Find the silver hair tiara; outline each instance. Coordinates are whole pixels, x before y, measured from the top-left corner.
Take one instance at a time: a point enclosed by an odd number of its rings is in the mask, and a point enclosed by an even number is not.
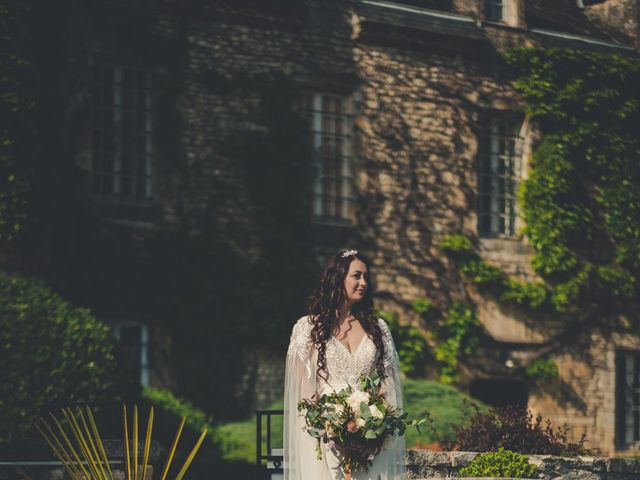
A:
[[[358,251],[357,250],[349,249],[350,250],[345,250],[340,254],[341,258],[346,258],[353,255],[357,255]]]

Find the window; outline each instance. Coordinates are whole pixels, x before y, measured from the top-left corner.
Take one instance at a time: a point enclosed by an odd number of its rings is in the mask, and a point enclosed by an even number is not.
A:
[[[149,330],[147,326],[138,322],[128,321],[118,321],[112,323],[113,327],[113,331],[118,343],[119,363],[124,370],[122,373],[128,384],[133,385],[137,385],[148,386],[150,377],[149,352]]]
[[[351,109],[351,101],[343,96],[316,93],[304,95],[301,106],[303,115],[308,119],[313,151],[314,178],[312,207],[314,219],[322,223],[350,223],[354,218],[353,154],[352,147],[353,115]]]
[[[615,426],[617,448],[626,449],[636,445],[640,440],[640,352],[618,351],[615,358],[616,378],[616,403],[615,407],[616,427]]]
[[[508,0],[485,0],[484,5],[485,19],[491,21],[503,21],[505,17],[504,12],[505,2]]]
[[[513,118],[503,117],[492,117],[484,120],[480,131],[478,151],[478,230],[481,235],[492,236],[514,236],[516,232],[516,188],[521,176],[521,155],[523,140],[519,135],[521,122]]]
[[[152,199],[151,90],[151,80],[149,71],[97,63],[93,67],[93,81],[91,98],[92,112],[91,161],[90,190],[95,196],[104,200],[139,204],[148,202]]]

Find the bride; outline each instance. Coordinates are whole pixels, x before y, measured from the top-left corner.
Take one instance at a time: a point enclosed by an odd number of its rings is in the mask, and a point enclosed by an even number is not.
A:
[[[293,329],[286,359],[284,403],[284,480],[341,480],[345,477],[340,467],[337,452],[330,444],[322,443],[322,459],[318,460],[316,454],[316,440],[303,430],[305,420],[296,409],[300,399],[316,397],[351,386],[356,388],[361,374],[377,375],[382,378],[383,392],[391,405],[402,409],[402,398],[398,358],[390,332],[384,320],[375,318],[373,313],[372,288],[367,260],[355,250],[344,250],[332,257],[324,268],[318,289],[310,297],[308,315],[299,319]],[[369,472],[354,472],[352,479],[357,480],[401,480],[404,475],[404,439],[394,435],[375,458]]]

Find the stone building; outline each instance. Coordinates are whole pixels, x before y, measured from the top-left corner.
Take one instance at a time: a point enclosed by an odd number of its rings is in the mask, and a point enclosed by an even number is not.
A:
[[[76,232],[61,239],[49,236],[41,260],[23,260],[20,269],[45,271],[58,288],[111,323],[132,354],[131,366],[141,383],[180,384],[178,374],[166,366],[177,343],[172,334],[190,326],[157,324],[157,318],[190,313],[218,326],[217,335],[243,315],[255,292],[255,267],[259,259],[274,258],[271,268],[310,257],[315,263],[342,246],[357,247],[370,257],[375,275],[379,306],[402,313],[404,321],[414,322],[409,304],[424,296],[442,310],[457,298],[473,298],[481,321],[493,342],[481,351],[486,361],[464,370],[462,385],[489,403],[521,402],[559,423],[566,421],[605,453],[633,448],[640,437],[637,399],[617,400],[640,371],[640,342],[625,338],[592,338],[588,345],[558,354],[562,391],[551,392],[529,385],[508,367],[547,342],[547,333],[530,328],[521,314],[487,300],[466,284],[436,245],[446,234],[463,233],[477,238],[482,256],[514,276],[533,279],[528,243],[516,236],[520,221],[514,199],[515,184],[526,175],[526,159],[540,137],[511,83],[511,74],[498,52],[519,45],[563,46],[637,55],[640,5],[636,0],[298,0],[176,1],[101,2],[97,12],[76,11],[68,24],[74,33],[50,68],[61,87],[42,90],[58,101],[46,120],[52,125],[43,141],[60,159],[67,197],[59,203],[75,210]],[[250,299],[238,294],[235,307],[217,309],[225,299],[210,299],[194,279],[224,275],[208,287],[226,293],[230,283],[249,290]],[[256,381],[281,375],[255,357],[239,388],[251,389]],[[195,385],[179,387],[187,395],[202,388],[208,375],[237,375],[239,370],[213,366],[196,375]],[[303,304],[286,306],[288,326]],[[279,314],[276,306],[258,310],[267,320]],[[240,345],[224,361],[236,362]],[[199,369],[184,358],[179,368]],[[207,347],[192,339],[194,348]],[[309,284],[294,287],[308,292]]]

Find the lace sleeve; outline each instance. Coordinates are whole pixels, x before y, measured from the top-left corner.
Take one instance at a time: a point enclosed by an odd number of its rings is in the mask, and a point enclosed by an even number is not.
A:
[[[398,408],[402,409],[402,393],[399,363],[399,359],[390,330],[384,320],[379,319],[380,328],[382,329],[384,350],[383,363],[385,371],[385,378],[383,384],[385,384],[387,394],[387,398],[390,403]]]
[[[284,460],[283,468],[285,480],[322,480],[322,464],[317,460],[315,451],[316,441],[304,430],[305,424],[304,419],[297,410],[297,406],[300,400],[312,397],[316,390],[316,367],[317,357],[310,338],[311,326],[308,317],[302,317],[296,324],[293,329],[287,354],[285,370],[284,411],[283,446]]]
[[[386,397],[390,404],[400,410],[403,410],[403,400],[399,359],[390,330],[384,320],[379,319],[380,328],[382,329],[384,350],[383,362],[385,373],[385,377],[382,384]],[[404,458],[405,443],[404,436],[394,435],[384,453],[386,468],[386,480],[403,480],[405,471]]]

